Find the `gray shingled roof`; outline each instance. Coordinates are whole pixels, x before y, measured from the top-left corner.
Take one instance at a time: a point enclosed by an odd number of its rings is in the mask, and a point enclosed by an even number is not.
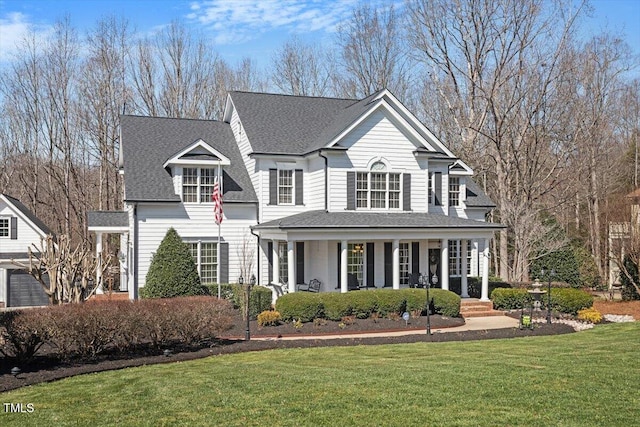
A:
[[[483,207],[494,208],[497,206],[495,204],[482,190],[469,176],[466,180],[466,202],[467,207]]]
[[[231,92],[230,95],[252,147],[254,153],[303,155],[321,149],[370,109],[371,103],[381,92],[381,90],[361,100],[286,95],[244,92]]]
[[[489,223],[474,220],[458,218],[444,215],[415,212],[394,212],[390,213],[382,212],[327,212],[323,210],[318,210],[301,213],[258,225],[252,228],[259,230],[264,229],[308,229],[329,228],[333,229],[340,228],[451,228],[496,229],[504,228],[501,224]]]
[[[180,197],[174,193],[173,182],[169,171],[163,168],[163,164],[173,155],[200,139],[228,158],[232,164],[223,168],[223,201],[228,202],[257,202],[257,198],[229,124],[217,121],[133,116],[122,116],[121,121],[125,187],[125,201],[180,202]]]
[[[30,210],[17,199],[6,194],[3,194],[14,206],[17,209],[23,214],[41,230],[47,235],[53,235],[55,236],[53,232]]]
[[[128,227],[128,213],[125,211],[87,211],[87,221],[89,227]]]

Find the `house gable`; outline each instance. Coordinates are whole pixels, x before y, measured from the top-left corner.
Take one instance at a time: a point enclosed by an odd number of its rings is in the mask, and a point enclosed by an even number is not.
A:
[[[179,152],[172,156],[164,163],[163,167],[168,167],[172,165],[221,165],[226,166],[230,165],[230,159],[214,148],[207,144],[201,139],[199,139]]]
[[[40,244],[40,240],[50,234],[54,233],[45,225],[27,208],[19,200],[4,194],[0,194],[0,217],[3,221],[1,225],[6,225],[7,227],[3,229],[7,232],[0,236],[0,260],[4,259],[5,261],[11,258],[26,258],[26,254],[29,248],[34,244]]]

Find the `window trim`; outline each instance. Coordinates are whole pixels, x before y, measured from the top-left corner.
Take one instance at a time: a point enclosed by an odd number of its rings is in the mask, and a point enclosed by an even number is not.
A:
[[[218,242],[213,240],[184,240],[184,243],[188,244],[192,257],[194,256],[191,245],[195,245],[196,249],[195,259],[194,259],[200,279],[203,284],[213,284],[218,283],[217,279],[219,259]],[[202,276],[202,265],[203,267],[202,256],[203,251],[202,244],[211,244],[213,248],[215,260],[214,264],[208,263],[204,265],[213,265],[213,276],[214,281],[205,281]]]
[[[288,256],[288,241],[277,241],[278,261],[278,267],[279,269],[278,274],[279,280],[283,282],[288,284],[288,261],[289,263]]]
[[[8,234],[4,235],[0,234],[0,239],[5,239],[3,238],[10,239],[11,237],[11,217],[9,216],[0,216],[0,221],[4,221],[5,220],[7,221],[6,232]],[[0,230],[4,229],[4,227],[0,227]]]
[[[195,165],[191,166],[183,166],[181,170],[181,197],[182,203],[192,205],[201,204],[205,205],[213,203],[211,199],[211,193],[214,187],[216,177],[221,176],[222,170],[218,171],[218,166],[198,166]],[[185,184],[184,179],[186,175],[184,171],[188,169],[196,169],[196,184]],[[184,192],[185,185],[189,187],[196,187],[196,201],[185,201],[185,190]],[[210,184],[203,184],[203,177],[202,170],[212,170],[213,174],[209,177],[213,180]],[[205,196],[205,201],[201,201],[203,194],[203,188],[209,188],[209,194]],[[223,192],[222,181],[220,191]]]
[[[461,207],[461,196],[462,184],[460,176],[451,176],[450,174],[448,181],[448,201],[449,207]],[[455,200],[455,203],[452,203],[452,200]],[[455,180],[455,183],[451,182]]]
[[[295,205],[295,173],[294,169],[282,169],[278,168],[277,171],[277,186],[276,184],[277,192],[277,205],[290,206]],[[281,188],[286,187],[283,185],[281,187],[281,173],[286,172],[290,174],[290,186],[286,186],[288,188],[290,188],[290,192],[291,202],[281,202]]]
[[[391,171],[387,169],[383,170],[374,170],[370,169],[365,171],[361,170],[356,170],[355,183],[355,210],[369,210],[373,211],[388,210],[402,210],[403,206],[403,185],[402,185],[404,173]],[[384,190],[374,189],[372,187],[372,174],[385,175],[384,186]],[[384,207],[372,207],[372,197],[373,193],[380,193],[384,191]],[[392,176],[397,178],[396,182],[398,190],[391,190],[390,185]],[[390,207],[391,195],[392,193],[398,196],[393,200],[397,201],[397,207]],[[366,184],[364,188],[359,188],[358,185],[360,183]],[[366,206],[360,206],[360,202],[365,200]],[[364,199],[359,196],[363,193],[367,194]],[[366,174],[366,181],[360,178]]]

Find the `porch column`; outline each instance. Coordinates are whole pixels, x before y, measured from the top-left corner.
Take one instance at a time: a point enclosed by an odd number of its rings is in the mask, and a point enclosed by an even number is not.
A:
[[[400,289],[400,263],[399,242],[398,238],[392,241],[392,257],[393,261],[392,276],[392,281],[393,289]]]
[[[295,292],[296,288],[295,265],[296,265],[294,252],[295,242],[293,241],[287,241],[288,260],[288,284],[289,292],[291,293]]]
[[[467,248],[468,240],[464,239],[460,241],[461,247],[461,291],[461,298],[469,298],[468,289],[467,271],[468,265],[467,259],[468,253]]]
[[[449,290],[449,250],[448,239],[441,239],[441,279],[440,277],[441,283],[441,288],[444,290]]]
[[[489,239],[484,238],[484,247],[482,257],[483,269],[482,274],[481,301],[489,301],[489,266]]]
[[[275,240],[272,243],[272,247],[273,275],[273,284],[278,285],[280,281],[279,272],[280,274],[280,270],[279,247],[279,242]]]
[[[341,240],[341,250],[340,259],[341,265],[340,274],[341,272],[340,283],[341,293],[348,293],[348,270],[347,272],[348,264],[348,240]]]
[[[103,248],[102,241],[102,232],[96,232],[96,255],[97,259],[96,278],[96,283],[97,287],[96,292],[98,294],[103,294],[104,292],[102,284],[102,256],[101,256]]]
[[[128,239],[128,233],[122,233],[120,237],[119,266],[120,264],[120,291],[128,291],[128,256],[127,256],[129,244]]]

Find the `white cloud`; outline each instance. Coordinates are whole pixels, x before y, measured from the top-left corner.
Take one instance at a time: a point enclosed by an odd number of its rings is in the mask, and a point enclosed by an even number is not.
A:
[[[51,31],[51,26],[36,25],[29,22],[27,16],[18,12],[12,12],[0,17],[0,63],[10,62],[20,50],[23,42],[28,35],[33,34],[36,40],[45,38]]]
[[[263,34],[273,30],[301,33],[318,31],[333,32],[337,24],[348,17],[352,8],[358,0],[237,0],[233,1],[225,0],[204,0],[191,3],[191,12],[186,17],[191,20],[200,24],[213,33],[214,40],[219,44],[236,44],[248,41],[259,37]]]

